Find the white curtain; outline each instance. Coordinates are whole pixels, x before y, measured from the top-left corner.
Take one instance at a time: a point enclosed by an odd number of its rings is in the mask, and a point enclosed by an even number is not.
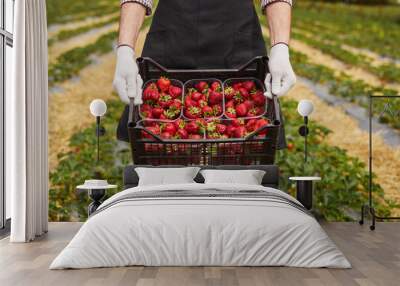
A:
[[[15,2],[14,49],[13,96],[6,100],[7,109],[6,114],[6,187],[11,189],[11,233],[10,242],[28,242],[48,231],[48,224],[48,118],[47,114],[48,98],[46,6],[45,0],[18,0]]]

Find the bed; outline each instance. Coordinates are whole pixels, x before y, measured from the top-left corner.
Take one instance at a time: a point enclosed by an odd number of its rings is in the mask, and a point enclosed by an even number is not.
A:
[[[350,264],[343,254],[330,239],[313,216],[294,198],[278,189],[279,175],[279,167],[272,165],[260,165],[256,166],[202,166],[201,169],[229,169],[238,170],[253,169],[265,171],[260,185],[204,183],[204,179],[200,173],[195,177],[195,183],[142,186],[138,186],[139,178],[136,171],[139,166],[127,166],[124,172],[124,190],[106,200],[81,228],[72,240],[51,264],[50,269],[109,267],[141,265],[148,266],[276,266],[350,268]]]

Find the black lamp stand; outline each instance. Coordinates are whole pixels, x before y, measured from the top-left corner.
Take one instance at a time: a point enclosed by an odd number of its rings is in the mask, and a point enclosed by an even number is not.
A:
[[[309,133],[308,122],[308,118],[306,115],[304,118],[304,125],[301,126],[298,131],[300,135],[304,137],[304,163],[307,163],[308,154],[307,143],[307,136]]]

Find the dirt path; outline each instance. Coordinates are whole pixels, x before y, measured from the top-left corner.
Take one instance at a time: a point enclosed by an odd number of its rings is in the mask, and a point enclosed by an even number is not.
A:
[[[71,38],[64,41],[60,41],[53,44],[49,49],[49,63],[53,63],[59,55],[67,51],[80,46],[85,46],[89,44],[94,43],[100,36],[108,33],[112,31],[116,31],[118,28],[118,23],[113,23],[115,24],[110,24],[100,28],[91,30],[85,33],[76,36]]]
[[[57,153],[68,151],[68,145],[69,139],[76,131],[90,126],[94,121],[92,116],[89,111],[89,104],[95,98],[100,98],[106,100],[116,98],[112,91],[112,81],[114,73],[115,63],[115,54],[112,52],[100,57],[98,63],[87,67],[80,72],[78,82],[72,81],[68,81],[60,85],[62,92],[50,94],[49,101],[49,152],[50,170],[53,170],[57,164]],[[136,48],[137,54],[140,54],[143,47],[145,36],[147,33],[147,29],[139,34],[138,42]]]
[[[288,97],[296,100],[307,99],[312,100],[315,106],[315,111],[310,117],[333,132],[327,137],[326,142],[333,146],[337,146],[347,151],[350,156],[356,157],[367,164],[368,162],[368,133],[360,129],[356,120],[347,115],[341,108],[331,106],[327,104],[313,93],[307,86],[300,81],[289,93]],[[398,189],[398,183],[400,179],[400,148],[392,148],[385,144],[379,135],[373,135],[374,148],[375,152],[374,161],[374,172],[377,176],[377,181],[385,191],[385,197],[394,199],[400,203],[400,193]],[[399,209],[397,214],[400,214]]]
[[[96,17],[88,17],[83,20],[69,23],[61,24],[55,24],[48,27],[48,38],[50,38],[54,36],[59,32],[62,30],[69,30],[79,28],[85,26],[99,23],[104,21],[109,20],[118,15],[119,15],[119,11],[118,13],[113,13],[108,15]]]

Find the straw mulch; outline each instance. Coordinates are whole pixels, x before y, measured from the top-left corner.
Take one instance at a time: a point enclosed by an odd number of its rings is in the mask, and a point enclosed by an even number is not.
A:
[[[100,57],[98,64],[89,66],[82,70],[79,76],[79,80],[68,81],[60,85],[62,92],[49,94],[49,154],[50,170],[53,170],[57,165],[57,153],[68,151],[68,145],[69,139],[74,133],[87,127],[95,121],[89,110],[89,104],[93,99],[98,98],[105,100],[116,98],[113,94],[112,83],[115,66],[115,55],[113,52]],[[145,36],[148,30],[140,32],[136,49],[137,54],[140,54],[143,47]]]

